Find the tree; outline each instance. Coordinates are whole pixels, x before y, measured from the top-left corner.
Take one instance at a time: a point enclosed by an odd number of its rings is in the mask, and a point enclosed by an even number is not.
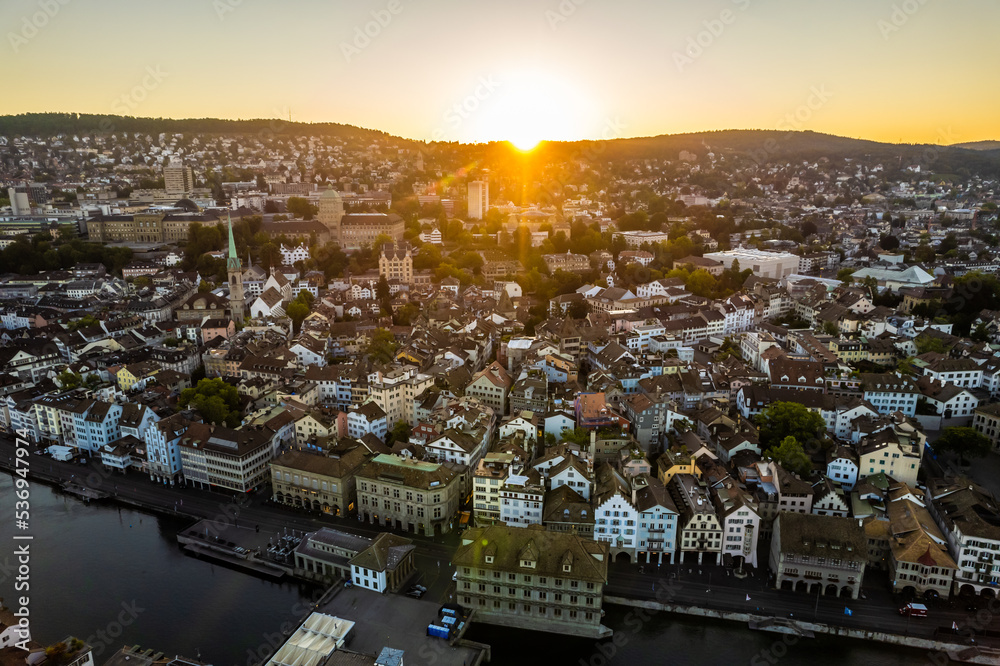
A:
[[[776,462],[788,471],[798,475],[803,479],[807,477],[813,468],[811,460],[795,437],[789,436],[783,439],[779,445],[770,449],[767,454]]]
[[[301,325],[305,318],[309,316],[310,312],[309,306],[299,300],[295,300],[286,308],[286,314],[292,321],[295,334],[300,330]]]
[[[924,354],[929,352],[946,353],[947,348],[943,340],[938,337],[933,337],[926,335],[920,335],[913,341],[918,354]]]
[[[384,275],[381,275],[376,285],[376,299],[379,304],[382,315],[392,315],[392,302],[389,283]]]
[[[589,312],[589,308],[585,300],[581,300],[571,303],[567,310],[567,315],[573,319],[581,319],[586,318]]]
[[[960,464],[964,465],[966,457],[982,458],[992,451],[992,444],[987,437],[971,427],[947,427],[933,445],[934,450],[939,452],[946,451],[955,453],[959,456]]]
[[[56,382],[64,389],[73,389],[83,385],[83,376],[79,373],[73,372],[68,369],[56,376]]]
[[[793,437],[798,442],[807,442],[822,436],[826,429],[826,424],[823,418],[800,403],[778,401],[770,404],[757,416],[756,420],[759,430],[759,436],[762,447],[766,450],[778,446],[788,437]]]
[[[896,250],[900,244],[898,237],[889,234],[880,236],[879,246],[884,250],[889,251]]]
[[[195,387],[186,389],[181,392],[179,400],[180,407],[189,406],[199,413],[206,423],[224,424],[230,427],[237,427],[241,421],[241,416],[239,410],[239,396],[236,388],[219,378],[206,378],[199,381]]]
[[[408,442],[412,429],[408,422],[401,420],[396,422],[387,434],[386,445],[391,446],[396,442]]]
[[[374,363],[391,363],[395,358],[395,353],[398,347],[392,332],[383,328],[377,328],[372,335],[365,352]]]
[[[585,446],[590,444],[590,430],[583,428],[577,427],[572,429],[564,428],[561,434],[561,440],[565,442],[574,443],[581,446]]]
[[[297,217],[301,217],[305,220],[311,220],[318,212],[318,207],[310,203],[307,199],[300,197],[290,197],[286,204],[286,210]]]
[[[78,319],[69,322],[67,326],[70,331],[73,332],[83,328],[88,328],[94,326],[99,325],[100,321],[92,315],[87,314]]]
[[[852,275],[856,269],[848,268],[844,268],[839,270],[837,276],[837,280],[849,284],[853,281]]]

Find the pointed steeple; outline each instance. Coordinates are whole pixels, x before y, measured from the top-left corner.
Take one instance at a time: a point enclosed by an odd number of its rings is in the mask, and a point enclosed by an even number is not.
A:
[[[228,219],[229,246],[227,264],[230,298],[230,307],[233,320],[239,325],[243,321],[245,300],[243,288],[243,282],[241,262],[236,252],[235,243],[232,226],[231,215],[227,215]]]
[[[231,215],[227,214],[228,220],[228,236],[229,244],[228,251],[227,268],[230,270],[241,270],[241,262],[237,255],[232,224]]]

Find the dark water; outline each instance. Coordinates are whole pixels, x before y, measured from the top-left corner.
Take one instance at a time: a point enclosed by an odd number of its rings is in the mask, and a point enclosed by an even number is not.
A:
[[[317,595],[315,588],[287,583],[279,584],[184,555],[176,543],[174,533],[188,524],[109,505],[85,504],[32,482],[31,508],[32,560],[30,589],[33,638],[47,645],[73,635],[89,640],[96,649],[98,666],[121,645],[139,645],[174,655],[198,656],[216,666],[247,665],[251,650],[264,654],[276,642],[279,629],[301,617],[307,601]],[[493,646],[493,664],[679,664],[792,664],[892,666],[927,662],[924,653],[871,644],[822,638],[791,645],[774,635],[749,631],[731,623],[687,619],[662,613],[639,619],[631,609],[608,606],[604,624],[616,629],[618,644],[592,641],[475,625],[467,637]],[[10,475],[0,473],[0,594],[11,606],[15,596],[13,575],[4,575],[14,557],[13,484]],[[406,663],[418,664],[413,654]]]
[[[305,613],[303,601],[316,594],[313,588],[265,580],[184,555],[173,535],[188,524],[106,504],[85,504],[34,482],[31,486],[31,559],[30,600],[32,637],[47,646],[72,634],[93,644],[99,665],[122,645],[140,645],[171,655],[197,656],[216,666],[242,665],[248,662],[248,650],[265,648],[282,625]],[[0,573],[13,557],[13,484],[10,475],[0,472]],[[13,577],[0,574],[0,596],[12,607],[15,594]]]
[[[921,651],[826,637],[803,640],[748,630],[732,622],[696,619],[663,613],[650,614],[647,618],[637,615],[634,609],[607,605],[604,624],[615,629],[614,641],[596,641],[534,633],[529,635],[524,632],[479,624],[472,627],[468,635],[470,639],[489,644],[494,648],[492,664],[554,664],[570,666],[603,666],[607,664],[638,666],[665,664],[672,666],[701,665],[705,664],[766,666],[775,665],[846,666],[860,664],[867,666],[907,666],[942,663],[928,660],[928,655]]]

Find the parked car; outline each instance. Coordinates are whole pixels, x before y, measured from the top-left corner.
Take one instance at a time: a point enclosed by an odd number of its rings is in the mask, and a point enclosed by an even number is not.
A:
[[[406,595],[414,598],[419,599],[424,595],[424,591],[422,591],[414,587],[409,590]]]

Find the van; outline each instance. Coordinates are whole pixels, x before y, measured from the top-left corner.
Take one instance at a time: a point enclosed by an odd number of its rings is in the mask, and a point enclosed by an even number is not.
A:
[[[904,616],[915,617],[927,617],[927,608],[925,605],[917,603],[910,603],[899,609],[900,614]]]

